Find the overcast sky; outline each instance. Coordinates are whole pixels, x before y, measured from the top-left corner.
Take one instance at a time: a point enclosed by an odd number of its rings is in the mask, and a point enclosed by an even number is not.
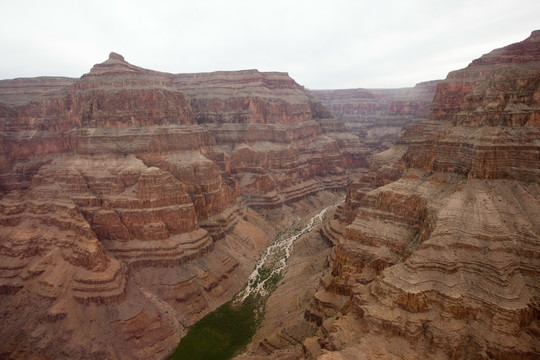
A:
[[[46,75],[80,77],[96,63],[104,62],[111,51],[122,54],[129,63],[146,68],[173,73],[183,73],[249,69],[287,72],[300,84],[310,89],[406,87],[421,81],[444,78],[449,71],[465,67],[474,59],[494,49],[527,38],[532,30],[540,29],[540,0],[412,0],[408,1],[360,0],[259,0],[123,1],[0,0],[0,79]]]

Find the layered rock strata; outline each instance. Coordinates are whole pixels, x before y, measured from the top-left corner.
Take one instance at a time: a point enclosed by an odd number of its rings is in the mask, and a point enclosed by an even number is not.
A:
[[[320,104],[285,74],[252,71],[190,75],[174,75],[147,70],[127,63],[122,56],[112,53],[107,61],[96,65],[80,79],[54,78],[21,79],[0,81],[0,301],[2,310],[0,357],[101,358],[159,358],[172,351],[189,326],[240,290],[260,252],[275,233],[247,206],[278,206],[324,189],[343,189],[350,183],[348,169],[366,163],[366,150]]]
[[[335,114],[338,119],[342,120],[347,128],[351,133],[359,136],[363,144],[367,146],[374,153],[386,150],[393,145],[404,131],[427,118],[437,85],[441,81],[434,81],[422,82],[411,88],[389,89],[361,89],[327,90],[313,90],[312,93],[330,110]]]
[[[343,121],[348,131],[359,136],[363,144],[371,151],[370,166],[361,168],[358,178],[349,186],[347,200],[340,208],[335,216],[343,223],[350,224],[357,215],[358,202],[370,191],[377,187],[385,185],[398,179],[402,176],[404,168],[401,159],[407,147],[405,143],[408,135],[416,129],[416,125],[426,121],[437,86],[441,81],[435,80],[420,83],[412,88],[388,89],[356,89],[334,90],[313,90],[312,93],[328,108],[335,113],[337,117]],[[334,228],[343,227],[335,224]]]
[[[214,159],[229,181],[235,181],[249,206],[257,208],[273,207],[296,200],[325,189],[345,189],[350,182],[347,169],[366,166],[369,152],[359,141],[358,137],[349,134],[343,124],[322,106],[320,102],[284,73],[260,73],[254,69],[240,72],[222,72],[203,74],[190,74],[176,75],[174,82],[189,100],[197,123],[204,127],[216,141]]]
[[[408,131],[400,141],[395,153],[402,154],[398,161],[404,172],[399,180],[367,192],[347,202],[355,202],[355,217],[345,229],[336,249],[335,259],[320,291],[305,314],[308,319],[319,321],[325,334],[319,341],[324,351],[316,350],[321,359],[342,359],[353,353],[362,353],[369,357],[379,354],[409,358],[534,358],[540,355],[538,314],[540,309],[539,264],[540,229],[536,220],[540,212],[540,148],[539,144],[540,34],[537,30],[527,40],[492,52],[473,62],[465,69],[451,73],[446,80],[438,85],[429,120]],[[330,312],[328,306],[316,299],[324,297],[327,302],[340,304],[343,295],[348,297],[347,305]],[[351,190],[352,195],[362,192]]]
[[[285,352],[295,352],[306,358],[331,359],[369,358],[496,359],[534,359],[540,357],[540,272],[540,228],[537,220],[540,213],[540,136],[538,118],[540,107],[540,31],[534,31],[528,39],[491,52],[474,61],[466,68],[452,73],[438,86],[428,119],[405,132],[395,147],[378,155],[371,171],[349,190],[346,205],[340,208],[336,219],[321,227],[321,234],[327,242],[337,244],[329,257],[330,267],[320,278],[319,285],[304,313],[305,321],[320,328],[317,334],[297,339],[297,344],[282,344],[266,352],[265,358],[279,358]],[[382,167],[382,175],[376,168],[386,158],[399,173],[388,172],[389,167]],[[384,174],[391,174],[386,184]]]

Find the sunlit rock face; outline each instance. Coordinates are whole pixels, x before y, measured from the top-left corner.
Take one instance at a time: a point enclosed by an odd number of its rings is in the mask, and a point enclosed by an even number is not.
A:
[[[127,63],[121,55],[114,54],[79,79],[41,77],[0,81],[0,295],[3,325],[0,357],[101,358],[158,358],[167,355],[176,345],[189,326],[240,290],[259,254],[274,234],[254,224],[264,224],[248,207],[276,207],[325,189],[345,189],[350,182],[349,170],[367,163],[368,151],[321,104],[286,74],[253,71],[184,75],[175,75],[148,70]]]
[[[438,86],[428,119],[406,131],[396,146],[376,156],[370,174],[350,188],[346,202],[335,220],[322,229],[323,235],[337,244],[330,269],[321,281],[321,286],[306,310],[306,319],[322,326],[315,347],[309,338],[304,344],[310,356],[326,359],[345,359],[357,354],[370,358],[383,357],[460,359],[479,358],[538,358],[540,354],[539,316],[540,308],[540,252],[540,186],[540,32],[534,31],[528,39],[491,52],[472,62],[467,68],[450,73]]]

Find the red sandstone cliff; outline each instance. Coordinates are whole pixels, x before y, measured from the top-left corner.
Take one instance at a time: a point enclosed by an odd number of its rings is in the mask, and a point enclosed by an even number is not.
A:
[[[164,356],[174,348],[189,326],[240,290],[259,253],[273,234],[246,206],[277,206],[324,189],[343,189],[350,183],[347,169],[366,162],[366,150],[317,101],[287,75],[253,71],[188,75],[175,75],[146,70],[127,63],[120,55],[112,53],[107,61],[96,65],[80,79],[50,78],[0,80],[0,303],[2,308],[1,357],[100,358],[154,358]]]

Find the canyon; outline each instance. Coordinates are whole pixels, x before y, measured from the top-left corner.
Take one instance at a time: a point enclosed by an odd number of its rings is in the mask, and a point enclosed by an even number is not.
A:
[[[394,145],[403,132],[407,129],[413,127],[427,118],[431,104],[435,95],[436,88],[440,80],[421,82],[411,88],[385,89],[354,89],[332,90],[312,90],[312,92],[338,119],[342,120],[350,133],[359,136],[361,142],[373,153],[378,153],[387,149]]]
[[[540,357],[540,184],[540,30],[525,40],[490,52],[441,80],[419,83],[414,88],[391,89],[306,90],[285,73],[252,70],[189,74],[171,74],[136,67],[115,52],[79,79],[53,77],[0,80],[0,284],[1,324],[0,358],[141,359],[167,357],[193,324],[241,291],[261,254],[284,227],[310,212],[317,213],[342,193],[347,198],[319,228],[298,238],[282,278],[267,301],[265,316],[249,347],[237,359],[334,359],[411,358],[462,359],[468,358],[531,359]]]
[[[163,358],[171,352],[190,326],[234,295],[244,285],[256,261],[278,230],[253,209],[275,209],[324,192],[345,191],[355,168],[366,165],[369,151],[312,95],[284,73],[262,73],[256,70],[199,74],[166,74],[131,65],[120,55],[114,53],[79,79],[43,77],[0,81],[0,248],[1,358]]]
[[[537,359],[540,355],[540,252],[540,229],[538,220],[540,211],[540,31],[533,31],[529,38],[485,54],[465,68],[449,73],[446,79],[439,82],[427,118],[404,130],[394,146],[373,156],[369,170],[350,186],[344,203],[337,209],[334,219],[321,226],[319,232],[301,239],[292,255],[290,269],[268,302],[267,316],[249,348],[239,359],[419,359]],[[333,102],[347,102],[342,98]]]

